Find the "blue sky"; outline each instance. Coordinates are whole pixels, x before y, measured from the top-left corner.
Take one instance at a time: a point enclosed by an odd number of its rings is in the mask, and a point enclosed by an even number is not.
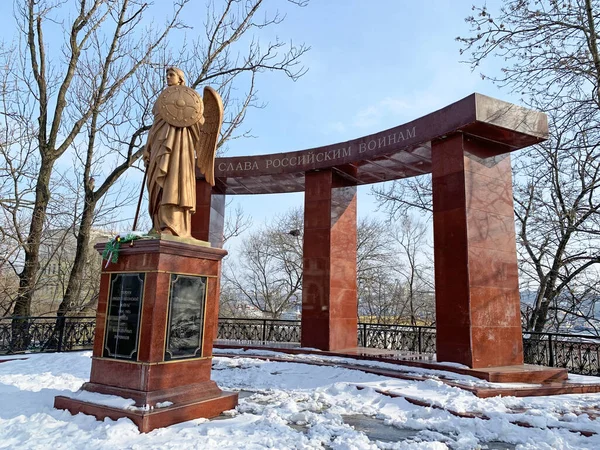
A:
[[[295,83],[278,75],[267,75],[259,81],[260,99],[269,103],[267,109],[251,111],[245,124],[258,138],[236,141],[229,146],[227,156],[270,153],[298,150],[344,141],[383,130],[409,121],[445,106],[474,92],[510,100],[508,93],[500,91],[463,63],[455,37],[469,31],[463,19],[471,13],[471,1],[428,0],[423,2],[392,0],[314,0],[305,8],[289,8],[286,20],[277,31],[281,38],[290,38],[295,42],[304,42],[312,48],[303,61],[309,72]],[[301,206],[304,198],[302,193],[256,197],[250,196],[238,197],[245,209],[253,212],[255,223],[259,223],[275,212],[284,212],[289,206]],[[370,186],[359,187],[359,216],[373,214],[376,206],[370,193]]]
[[[418,2],[397,0],[312,0],[306,8],[298,8],[280,0],[267,0],[265,11],[273,11],[277,8],[288,17],[277,27],[263,29],[257,37],[264,42],[278,37],[284,41],[302,42],[312,48],[302,61],[309,72],[295,83],[280,74],[262,74],[258,80],[259,100],[268,104],[266,108],[250,110],[243,128],[250,129],[256,138],[235,140],[228,145],[226,156],[273,153],[298,150],[344,141],[383,130],[412,120],[476,92],[511,101],[510,93],[499,91],[494,85],[481,79],[479,72],[472,72],[467,64],[460,63],[459,46],[454,37],[468,33],[464,18],[471,13],[471,0],[427,0]],[[247,213],[253,214],[255,226],[274,215],[303,204],[303,193],[265,196],[250,196],[236,197],[231,207],[240,202]],[[10,39],[15,30],[11,1],[0,0],[0,36]],[[191,9],[185,15],[186,21],[194,26],[193,35],[201,31],[205,1],[193,0]],[[359,216],[373,214],[376,207],[368,186],[359,188]],[[171,9],[172,2],[157,0],[155,5],[167,11]],[[132,172],[127,176],[133,182],[137,180],[139,173]],[[179,39],[173,38],[172,47],[176,49]],[[57,35],[57,45],[65,38]],[[497,67],[483,67],[493,72]],[[154,19],[163,20],[159,12]]]

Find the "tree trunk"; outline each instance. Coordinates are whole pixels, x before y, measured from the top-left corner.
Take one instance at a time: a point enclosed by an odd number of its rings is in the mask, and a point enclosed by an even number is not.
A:
[[[68,339],[68,330],[66,330],[66,321],[65,316],[71,311],[72,305],[72,301],[79,298],[81,290],[81,286],[88,255],[90,237],[96,201],[88,198],[94,194],[86,193],[86,198],[78,231],[75,256],[64,296],[57,312],[57,316],[53,336],[49,342],[49,348],[54,348],[60,351],[69,350]]]
[[[24,268],[19,275],[19,289],[17,299],[13,311],[13,316],[26,316],[30,314],[36,276],[39,268],[39,253],[41,240],[46,216],[46,212],[50,197],[49,184],[54,161],[43,160],[37,180],[35,206],[33,211],[27,243],[25,250]]]
[[[77,236],[77,242],[75,256],[64,296],[57,312],[57,317],[64,317],[71,309],[71,305],[73,301],[78,299],[81,289],[81,285],[88,257],[90,238],[90,234],[93,222],[93,218],[96,202],[94,199],[86,198]],[[90,193],[85,195],[90,198]]]
[[[47,208],[50,198],[49,186],[54,160],[50,160],[43,157],[36,185],[36,196],[27,243],[25,249],[24,267],[19,276],[19,287],[17,297],[12,314],[14,318],[12,324],[12,351],[18,351],[25,350],[29,343],[28,322],[17,317],[30,316],[32,299],[34,294],[37,274],[39,267],[39,254]]]
[[[535,325],[532,330],[533,331],[539,333],[544,332],[545,326],[548,320],[548,313],[550,305],[552,298],[544,298],[541,305],[539,309],[533,312],[533,317],[535,317]]]

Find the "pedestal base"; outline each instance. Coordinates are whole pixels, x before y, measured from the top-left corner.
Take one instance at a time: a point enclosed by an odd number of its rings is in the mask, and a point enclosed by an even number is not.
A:
[[[141,433],[149,432],[155,429],[199,418],[211,418],[219,415],[224,411],[235,408],[238,402],[238,393],[222,392],[218,397],[202,400],[176,404],[147,411],[116,408],[75,399],[63,396],[55,396],[54,408],[68,410],[72,415],[82,413],[95,416],[99,421],[108,417],[114,420],[125,417],[131,419],[138,427]]]
[[[154,408],[158,404],[166,402],[170,402],[174,404],[187,403],[191,401],[196,402],[206,400],[220,396],[223,392],[213,380],[194,383],[176,387],[149,391],[142,391],[91,382],[85,383],[80,390],[107,395],[111,395],[134,400],[137,406],[146,406]]]
[[[227,252],[197,241],[162,236],[156,239],[141,240],[121,249],[118,261],[104,266],[102,270],[90,380],[82,386],[80,392],[115,396],[128,401],[104,404],[92,396],[55,397],[55,408],[70,410],[71,414],[83,413],[92,415],[101,420],[107,417],[114,419],[126,417],[132,420],[142,432],[197,418],[214,417],[237,405],[238,393],[225,393],[210,379],[213,342],[217,327],[219,294],[220,262]],[[98,252],[102,252],[105,245],[97,245]]]

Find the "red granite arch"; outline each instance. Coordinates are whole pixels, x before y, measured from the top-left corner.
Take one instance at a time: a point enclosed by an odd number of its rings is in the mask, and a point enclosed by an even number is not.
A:
[[[433,182],[435,279],[436,283],[437,360],[461,363],[473,368],[518,365],[523,363],[511,177],[510,152],[541,142],[548,136],[547,118],[544,114],[478,94],[473,94],[453,104],[403,125],[345,142],[300,151],[256,156],[217,158],[215,171],[216,185],[212,188],[199,177],[197,184],[197,212],[192,221],[192,235],[220,247],[222,237],[225,195],[305,192],[304,276],[303,281],[302,346],[338,350],[356,346],[357,302],[356,292],[356,186],[431,173]]]

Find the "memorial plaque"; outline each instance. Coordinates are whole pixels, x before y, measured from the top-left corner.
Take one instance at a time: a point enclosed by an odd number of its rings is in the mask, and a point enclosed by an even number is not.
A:
[[[114,273],[111,277],[104,345],[103,357],[132,360],[137,360],[140,324],[145,274],[141,273],[126,274]]]
[[[165,353],[165,360],[200,357],[202,356],[202,351],[207,277],[191,276],[172,274],[171,276],[167,338]]]

